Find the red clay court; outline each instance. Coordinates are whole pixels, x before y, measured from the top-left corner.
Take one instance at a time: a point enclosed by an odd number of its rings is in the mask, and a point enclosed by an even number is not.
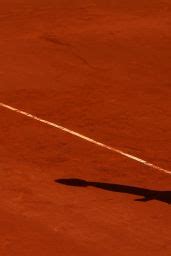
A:
[[[41,0],[0,0],[0,153],[0,191],[1,195],[0,216],[0,256],[154,256],[171,256],[171,250],[171,116],[171,2],[167,0],[145,0],[141,1],[131,0]]]

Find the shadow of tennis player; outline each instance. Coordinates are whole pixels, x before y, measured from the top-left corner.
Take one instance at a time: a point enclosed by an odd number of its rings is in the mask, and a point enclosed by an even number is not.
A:
[[[93,182],[80,179],[58,179],[54,181],[57,183],[70,186],[85,187],[90,186],[95,187],[106,190],[111,191],[130,194],[141,196],[143,197],[141,198],[135,199],[135,201],[148,202],[146,201],[155,200],[161,201],[166,203],[171,204],[171,191],[160,191],[147,189],[131,186],[116,184],[105,183],[99,182]]]

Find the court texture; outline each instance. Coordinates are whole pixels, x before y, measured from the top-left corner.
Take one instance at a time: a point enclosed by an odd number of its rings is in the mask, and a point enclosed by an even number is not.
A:
[[[0,256],[7,256],[132,256],[171,256],[171,251],[171,75],[171,2],[167,0],[145,0],[141,1],[131,0],[18,0],[0,0],[0,194],[1,198],[0,211]]]

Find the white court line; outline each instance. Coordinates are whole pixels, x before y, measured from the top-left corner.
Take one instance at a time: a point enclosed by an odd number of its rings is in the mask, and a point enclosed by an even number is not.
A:
[[[63,131],[67,133],[71,134],[80,138],[87,141],[99,146],[107,149],[114,152],[126,157],[133,160],[143,164],[144,165],[152,168],[156,170],[161,171],[168,174],[171,174],[171,171],[167,170],[156,165],[140,158],[133,155],[127,153],[118,149],[104,144],[88,137],[76,132],[64,127],[49,121],[43,119],[36,116],[20,110],[16,108],[10,106],[0,102],[0,106],[10,110],[21,114],[30,118],[46,124],[50,126],[54,127]]]

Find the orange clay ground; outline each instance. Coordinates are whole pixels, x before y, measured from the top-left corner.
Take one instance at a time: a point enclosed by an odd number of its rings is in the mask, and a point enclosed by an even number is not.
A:
[[[145,0],[141,1],[131,0],[17,0],[0,0],[0,102],[4,103],[58,124],[146,160],[171,171],[170,153],[171,149],[171,23],[171,4],[169,0]],[[155,256],[171,256],[171,175],[153,169],[104,149],[54,128],[40,123],[4,108],[0,107],[0,193],[1,197],[0,214],[0,256]],[[64,179],[61,183],[58,179]]]

